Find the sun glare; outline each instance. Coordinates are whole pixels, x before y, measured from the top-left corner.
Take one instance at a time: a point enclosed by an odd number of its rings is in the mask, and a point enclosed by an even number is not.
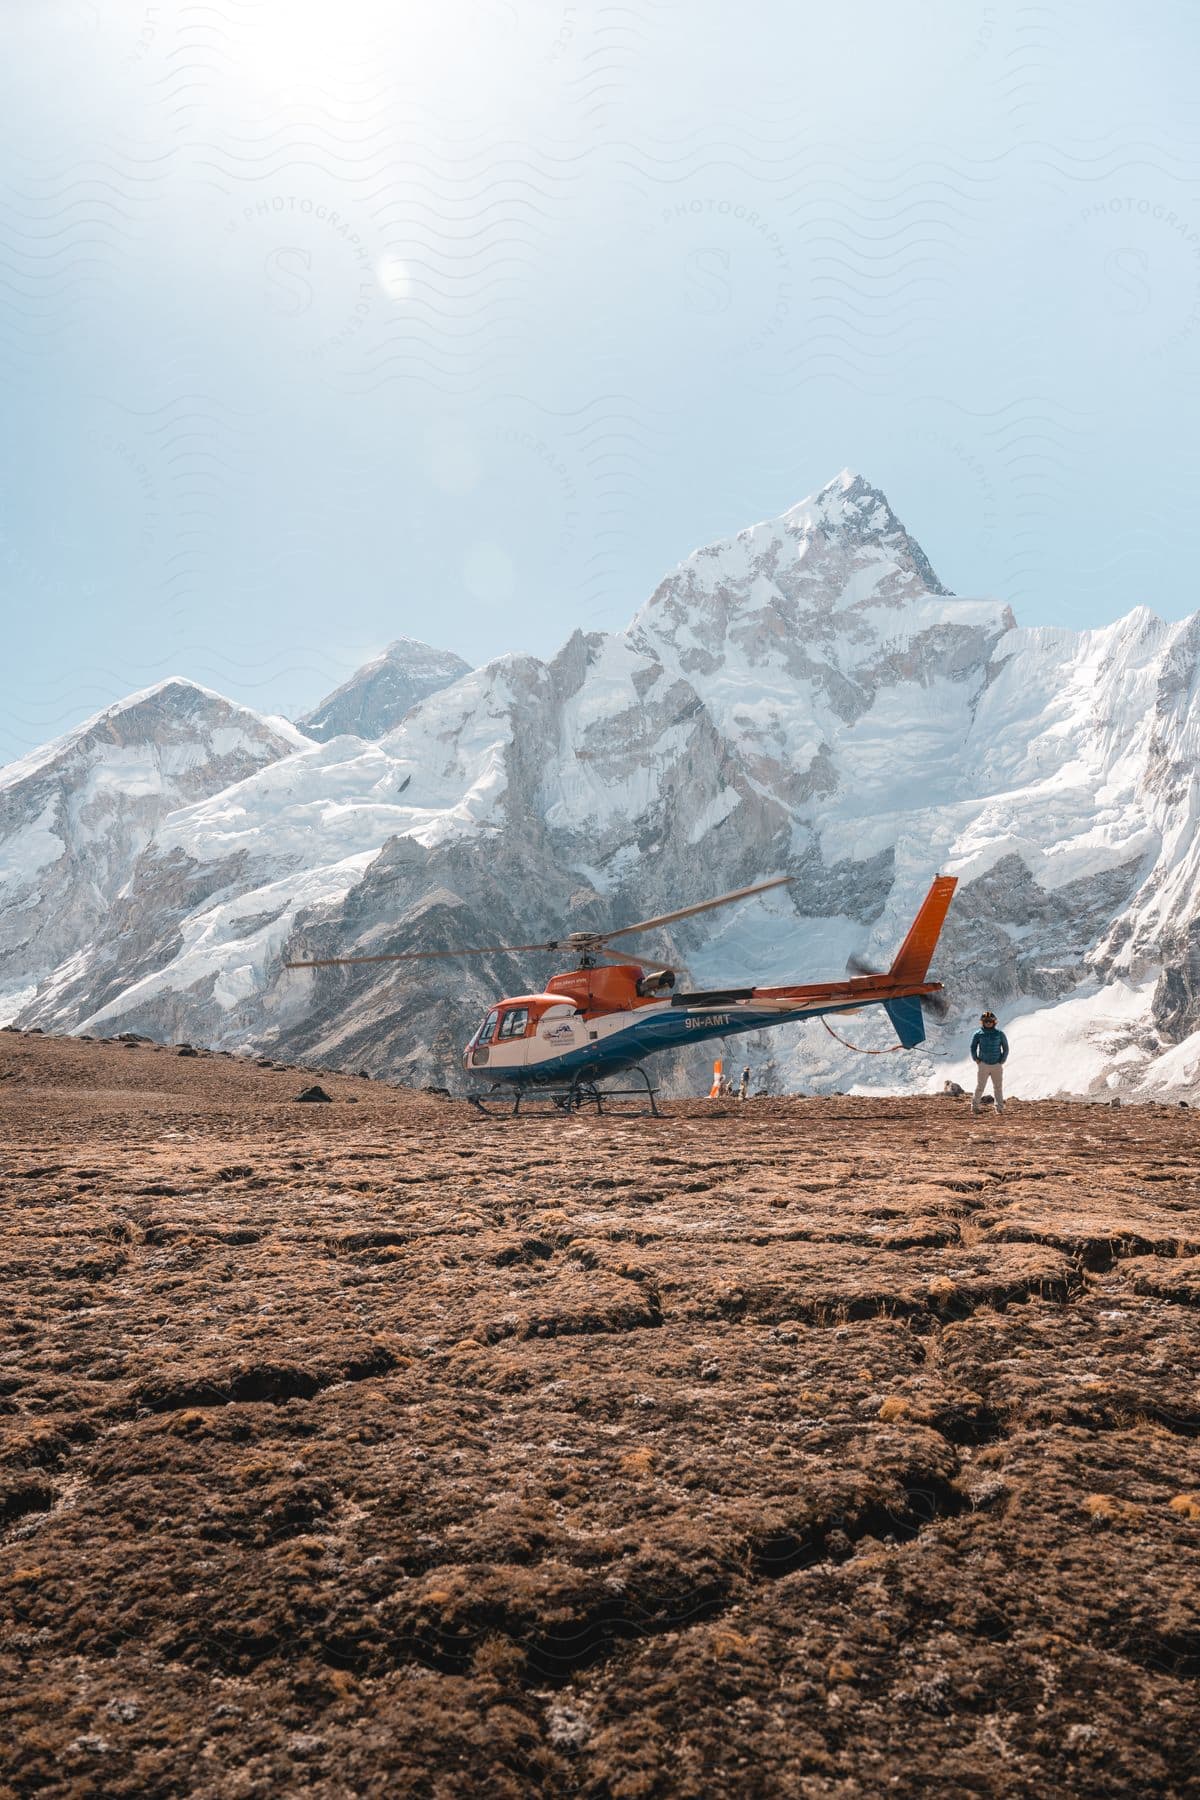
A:
[[[381,0],[348,0],[334,7],[325,0],[263,0],[257,5],[230,8],[231,32],[244,59],[244,66],[256,76],[281,85],[326,83],[346,74],[369,73],[371,45],[388,35],[388,23],[398,9],[390,8]]]
[[[390,299],[398,301],[406,299],[411,292],[412,282],[408,266],[400,257],[388,256],[382,259],[377,268],[377,276],[381,289]]]
[[[447,0],[437,8],[414,0],[345,0],[336,6],[329,0],[227,0],[228,34],[242,72],[258,86],[331,90],[353,105],[379,94],[384,83],[413,88],[428,100],[434,92],[471,101],[484,99],[502,72],[497,65],[518,54],[527,35],[540,45],[541,37],[503,0]]]

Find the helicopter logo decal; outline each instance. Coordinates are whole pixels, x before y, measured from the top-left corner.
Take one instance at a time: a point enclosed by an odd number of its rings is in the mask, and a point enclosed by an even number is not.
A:
[[[552,1043],[573,1043],[575,1038],[575,1026],[567,1020],[543,1027],[541,1034],[545,1041]]]

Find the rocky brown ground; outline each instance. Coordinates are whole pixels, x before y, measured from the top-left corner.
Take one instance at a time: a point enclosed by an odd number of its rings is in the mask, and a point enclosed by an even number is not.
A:
[[[953,1100],[682,1102],[661,1120],[480,1120],[465,1104],[322,1075],[334,1105],[295,1103],[310,1074],[149,1047],[6,1034],[0,1048],[0,1795],[364,1795],[813,1795],[1200,1795],[1200,1212],[1197,1117],[1183,1110],[1030,1104],[975,1121]]]

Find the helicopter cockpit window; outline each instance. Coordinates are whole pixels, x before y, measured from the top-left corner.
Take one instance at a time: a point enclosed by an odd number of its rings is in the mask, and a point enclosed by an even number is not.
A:
[[[526,1033],[529,1014],[527,1008],[514,1008],[507,1012],[502,1023],[499,1035],[501,1039],[523,1037]]]
[[[495,1032],[498,1015],[498,1010],[493,1010],[488,1015],[479,1031],[476,1042],[480,1045],[489,1044]]]

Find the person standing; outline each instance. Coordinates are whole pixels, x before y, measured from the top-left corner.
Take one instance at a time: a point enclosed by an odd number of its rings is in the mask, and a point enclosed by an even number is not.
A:
[[[742,1071],[739,1083],[738,1092],[738,1097],[740,1101],[745,1101],[748,1097],[751,1073],[749,1066],[745,1066]]]
[[[978,1115],[985,1089],[991,1082],[997,1114],[1004,1110],[1003,1067],[1009,1055],[1009,1045],[1005,1033],[998,1028],[996,1015],[989,1010],[981,1015],[980,1028],[974,1035],[971,1044],[971,1055],[976,1067],[976,1084],[972,1102],[972,1113]]]

